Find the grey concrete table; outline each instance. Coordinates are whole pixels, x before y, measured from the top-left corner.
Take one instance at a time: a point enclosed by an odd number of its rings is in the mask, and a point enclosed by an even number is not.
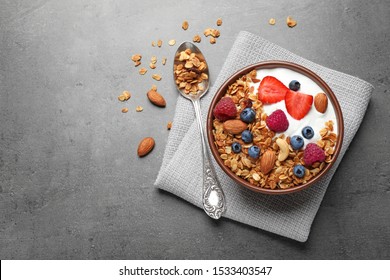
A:
[[[12,1],[0,0],[0,258],[13,259],[99,259],[103,258],[114,259],[210,259],[305,259],[309,258],[350,259],[390,259],[390,171],[389,116],[390,1],[295,1],[190,1],[88,1]],[[373,84],[376,88],[363,123],[331,183],[314,223],[309,240],[303,244],[228,220],[212,221],[199,209],[170,194],[157,190],[153,185],[160,166],[168,134],[166,125],[173,117],[177,94],[171,81],[171,70],[174,47],[168,46],[167,41],[174,38],[178,42],[191,39],[194,35],[215,24],[217,17],[222,17],[221,36],[213,46],[204,37],[200,45],[209,61],[211,76],[215,79],[238,32],[246,29],[322,65],[359,77]],[[129,57],[135,53],[142,53],[145,64],[153,55],[168,57],[168,63],[140,76]],[[144,95],[154,82],[169,104],[164,110],[151,105]],[[156,139],[155,151],[141,160],[135,155],[139,139],[150,135]],[[121,113],[122,104],[116,98],[124,90],[129,90],[133,97],[126,103],[128,114]],[[286,26],[285,19],[289,14],[298,20],[298,25],[293,30]],[[156,83],[151,77],[151,73],[161,73],[163,80]],[[162,48],[151,47],[151,41],[163,40]],[[186,32],[181,29],[182,20],[188,20],[190,25]],[[267,23],[271,16],[277,20],[275,27]],[[137,104],[145,108],[140,114],[135,111]]]

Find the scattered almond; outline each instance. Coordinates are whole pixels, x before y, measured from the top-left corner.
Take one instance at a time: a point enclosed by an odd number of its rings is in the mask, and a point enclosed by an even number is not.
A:
[[[143,139],[139,142],[137,153],[139,157],[143,157],[150,153],[154,147],[155,146],[155,142],[153,138],[152,137],[148,137]]]
[[[175,45],[176,41],[173,39],[171,40],[167,43],[171,46]]]
[[[160,94],[156,91],[152,89],[148,91],[147,94],[148,99],[155,105],[160,107],[164,107],[166,106],[166,102],[162,95]]]
[[[239,134],[244,131],[247,127],[248,125],[244,122],[240,120],[228,120],[223,123],[223,129],[227,132],[231,134]]]
[[[146,68],[142,68],[139,70],[139,74],[144,75],[148,70]]]
[[[218,18],[216,22],[217,26],[221,26],[222,24],[222,19],[220,18]]]
[[[201,41],[201,38],[198,34],[193,37],[193,42],[198,43],[202,42]]]
[[[153,74],[152,77],[154,79],[158,81],[159,81],[163,78],[161,76],[157,74]]]
[[[185,30],[187,30],[189,26],[188,22],[187,21],[183,21],[182,25],[182,29]]]
[[[142,112],[143,111],[143,107],[141,106],[137,106],[136,108],[136,112]]]
[[[122,110],[122,113],[127,113],[128,112],[128,108],[122,108],[121,112]]]
[[[297,21],[295,20],[290,16],[288,16],[286,20],[286,22],[288,26],[289,27],[291,28],[296,26],[297,25]]]
[[[263,174],[268,174],[273,168],[276,160],[276,156],[274,151],[271,150],[267,150],[262,156],[260,162],[260,169]]]
[[[167,128],[169,131],[172,127],[172,123],[170,120],[167,124]]]
[[[162,46],[162,40],[159,39],[157,42],[157,46],[160,47]]]
[[[314,105],[317,111],[321,113],[325,113],[327,109],[328,103],[328,99],[325,93],[319,93],[315,96],[314,101]]]
[[[166,56],[165,58],[164,56],[162,59],[162,65],[165,65],[167,60]]]
[[[270,26],[271,25],[275,25],[276,22],[275,18],[270,18],[269,21]]]

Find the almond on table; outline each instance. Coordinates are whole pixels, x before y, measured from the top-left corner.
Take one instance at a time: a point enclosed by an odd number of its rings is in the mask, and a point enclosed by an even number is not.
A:
[[[150,153],[153,149],[155,145],[155,142],[153,138],[152,137],[148,137],[143,139],[142,139],[139,144],[137,151],[137,153],[139,157],[143,157]]]

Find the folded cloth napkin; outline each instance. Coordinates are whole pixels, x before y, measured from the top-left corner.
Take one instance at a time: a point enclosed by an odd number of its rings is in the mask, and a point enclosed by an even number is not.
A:
[[[307,189],[297,193],[276,196],[256,193],[238,185],[223,172],[213,159],[212,160],[216,170],[217,176],[226,196],[227,208],[224,217],[231,219],[302,242],[307,240],[313,220],[318,210],[329,183],[345,152],[359,127],[365,113],[373,89],[372,85],[358,78],[323,67],[296,55],[256,35],[243,31],[238,36],[227,58],[219,75],[210,91],[201,101],[203,119],[205,123],[208,109],[212,99],[217,90],[227,78],[240,69],[254,63],[269,60],[287,60],[305,66],[320,76],[331,88],[337,97],[344,115],[345,132],[343,145],[338,159],[330,170],[319,182]],[[202,208],[202,174],[201,141],[191,102],[179,96],[173,121],[174,125],[170,133],[161,168],[155,183],[156,186],[180,197],[197,206]]]

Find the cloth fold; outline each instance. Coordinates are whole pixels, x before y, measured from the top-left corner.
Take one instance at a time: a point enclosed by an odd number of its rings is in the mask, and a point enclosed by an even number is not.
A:
[[[338,159],[330,170],[319,182],[307,189],[300,192],[286,195],[272,196],[253,192],[238,185],[228,177],[212,158],[217,175],[226,196],[227,210],[224,217],[237,221],[302,242],[306,241],[309,235],[311,226],[330,181],[342,158],[360,125],[364,115],[373,90],[372,85],[358,78],[321,66],[292,53],[285,49],[249,32],[241,31],[231,49],[219,75],[210,91],[201,101],[204,126],[208,109],[212,99],[218,89],[226,79],[240,69],[254,63],[269,60],[285,60],[302,65],[319,75],[331,88],[337,97],[343,113],[345,128],[343,145]],[[162,164],[155,185],[160,188],[172,193],[201,208],[202,174],[201,141],[191,102],[179,96],[173,121],[174,126],[169,136]]]

